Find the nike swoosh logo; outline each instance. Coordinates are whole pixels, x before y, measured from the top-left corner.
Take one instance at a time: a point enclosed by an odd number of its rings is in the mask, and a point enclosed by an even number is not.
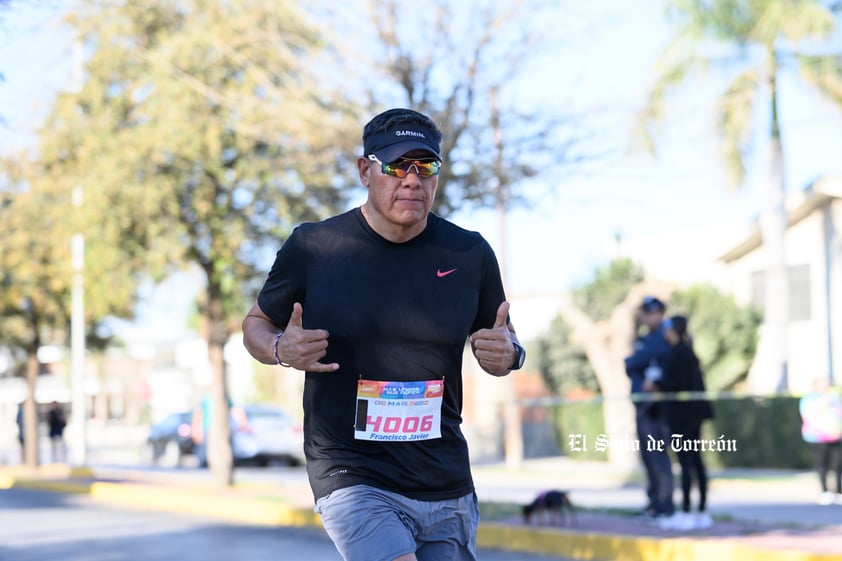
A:
[[[441,269],[437,269],[437,277],[441,278],[446,276],[452,273],[457,270],[456,268],[445,271],[441,271]]]

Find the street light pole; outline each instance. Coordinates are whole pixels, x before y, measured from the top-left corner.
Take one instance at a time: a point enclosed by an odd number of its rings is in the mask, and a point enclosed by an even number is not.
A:
[[[71,437],[70,462],[74,468],[81,468],[85,466],[87,458],[86,424],[87,418],[85,388],[85,330],[84,307],[84,236],[80,231],[72,235],[71,244],[72,278],[71,313],[71,366],[72,388],[72,416],[73,420]],[[78,37],[72,42],[72,73],[71,77],[73,90],[77,93],[81,91],[83,62],[81,42]],[[80,214],[83,201],[83,188],[77,185],[72,192],[71,200],[75,215]]]
[[[491,122],[494,139],[496,157],[494,169],[498,180],[496,193],[500,250],[500,265],[503,284],[510,303],[513,296],[508,291],[509,287],[508,258],[506,239],[506,216],[510,202],[510,194],[511,184],[504,178],[504,141],[501,128],[498,96],[499,90],[495,86],[490,93],[491,115]],[[514,374],[510,374],[503,379],[501,384],[506,396],[503,407],[504,431],[504,453],[506,466],[516,470],[522,465],[524,457],[523,433],[521,411],[520,406],[516,403],[517,396]]]
[[[71,255],[73,275],[72,280],[71,325],[71,363],[72,385],[72,415],[73,419],[72,444],[70,458],[72,467],[84,467],[86,463],[86,408],[84,375],[85,353],[84,289],[84,237],[82,233],[77,233],[72,236],[71,245]],[[75,187],[72,194],[72,203],[78,213],[82,203],[83,193],[81,187]]]

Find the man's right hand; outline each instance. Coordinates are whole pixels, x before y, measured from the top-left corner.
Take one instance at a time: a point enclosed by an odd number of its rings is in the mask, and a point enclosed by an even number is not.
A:
[[[302,320],[303,316],[303,306],[297,302],[293,306],[293,310],[289,321],[278,342],[277,349],[280,360],[299,370],[318,372],[331,372],[339,369],[339,363],[324,364],[318,361],[326,355],[329,335],[328,331],[321,329],[304,329]]]

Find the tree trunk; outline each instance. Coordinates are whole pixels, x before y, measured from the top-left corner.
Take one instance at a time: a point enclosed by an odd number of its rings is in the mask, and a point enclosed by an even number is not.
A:
[[[637,307],[645,294],[654,294],[666,300],[671,290],[667,285],[650,283],[633,287],[626,298],[614,311],[609,320],[596,322],[589,317],[568,298],[563,299],[560,309],[561,317],[573,328],[573,337],[584,349],[590,364],[597,378],[603,399],[603,412],[606,435],[609,440],[608,454],[610,463],[619,468],[630,471],[638,465],[639,455],[630,444],[637,439],[633,404],[629,398],[630,380],[625,372],[624,359],[631,354],[635,330],[635,316]],[[589,435],[588,441],[592,442],[597,435]]]
[[[785,244],[787,221],[785,205],[786,191],[782,143],[778,112],[778,92],[776,76],[777,56],[771,53],[772,67],[769,79],[771,102],[771,120],[769,176],[764,183],[764,207],[761,214],[760,225],[767,266],[764,278],[764,316],[756,362],[752,367],[749,379],[752,390],[759,393],[768,393],[788,388],[788,375],[787,371],[788,353],[787,328],[789,309],[789,298]]]
[[[30,468],[36,468],[40,463],[39,454],[40,442],[38,424],[37,404],[35,400],[35,390],[40,368],[36,350],[32,349],[27,353],[26,370],[26,393],[23,416],[24,422],[24,464]]]
[[[208,435],[207,452],[208,463],[214,483],[220,486],[229,486],[233,484],[233,456],[231,444],[230,415],[230,406],[224,354],[224,347],[230,334],[225,320],[220,288],[209,280],[208,297],[208,307],[206,317],[208,325],[208,345],[209,359],[212,371],[210,435]]]

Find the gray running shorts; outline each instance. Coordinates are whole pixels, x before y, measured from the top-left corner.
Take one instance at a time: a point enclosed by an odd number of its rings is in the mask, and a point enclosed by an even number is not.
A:
[[[314,510],[320,515],[324,528],[345,561],[392,561],[399,556],[415,552],[418,561],[476,561],[476,536],[479,520],[479,512],[476,494],[471,493],[460,498],[438,501],[426,501],[410,499],[398,494],[366,485],[357,485],[335,491],[317,501]]]

